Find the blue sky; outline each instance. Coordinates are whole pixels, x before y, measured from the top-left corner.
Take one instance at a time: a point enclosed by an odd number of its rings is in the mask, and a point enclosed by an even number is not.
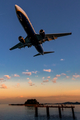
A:
[[[0,41],[1,39],[0,46],[0,78],[4,80],[0,80],[0,88],[3,88],[3,89],[0,89],[2,93],[1,95],[4,96],[5,98],[6,91],[6,90],[4,92],[5,94],[3,95],[3,90],[4,89],[8,89],[8,94],[13,88],[13,86],[19,87],[18,89],[22,91],[21,86],[25,89],[27,90],[32,89],[31,87],[33,87],[33,92],[34,91],[36,85],[37,87],[34,93],[37,97],[38,96],[36,92],[37,91],[42,89],[38,87],[44,84],[46,87],[46,89],[49,89],[51,85],[58,87],[62,84],[63,85],[64,83],[64,87],[62,91],[63,92],[65,96],[66,92],[64,93],[64,88],[69,87],[69,85],[72,85],[76,87],[72,87],[68,89],[71,91],[75,91],[75,96],[77,90],[80,94],[79,84],[80,78],[80,1],[71,0],[63,1],[65,0],[58,1],[60,0],[52,0],[48,1],[44,0],[37,1],[37,0],[34,1],[30,0],[17,0],[11,1],[13,0],[7,0],[7,3],[3,0],[1,0],[0,3]],[[42,56],[34,57],[32,56],[38,53],[34,47],[28,48],[16,49],[12,51],[8,49],[13,46],[19,42],[18,39],[19,36],[23,36],[24,38],[27,36],[26,33],[23,28],[19,22],[17,17],[16,14],[14,5],[16,4],[19,5],[27,14],[37,34],[38,33],[40,29],[44,29],[46,34],[47,33],[57,33],[72,32],[71,36],[60,37],[54,41],[46,42],[43,45],[44,51],[55,51],[55,53],[53,54],[49,54]],[[25,97],[23,92],[21,96]],[[19,92],[15,97],[20,95]],[[49,97],[49,93],[45,95]],[[52,86],[52,90],[54,91],[54,89]],[[62,95],[58,91],[58,94]],[[53,93],[52,96],[57,93]],[[26,86],[23,85],[24,82]],[[32,96],[31,93],[30,96]],[[25,72],[27,73],[22,73]],[[9,76],[4,76],[7,75]]]

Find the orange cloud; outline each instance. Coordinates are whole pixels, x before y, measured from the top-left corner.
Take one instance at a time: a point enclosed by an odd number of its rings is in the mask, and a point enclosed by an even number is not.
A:
[[[56,80],[59,78],[55,77],[54,77],[52,81],[54,83],[56,83]]]
[[[17,83],[17,87],[20,87],[20,83]]]
[[[43,82],[50,82],[47,80],[43,80]]]
[[[44,85],[42,82],[41,85]]]
[[[42,77],[43,80],[45,77]]]
[[[72,78],[72,80],[75,80],[75,78]]]
[[[56,80],[52,80],[53,83],[56,83]]]
[[[14,73],[14,77],[21,77],[19,75],[15,74]]]
[[[61,75],[65,75],[66,77],[66,74],[65,73],[61,73]]]
[[[35,84],[34,85],[30,79],[29,82],[28,82],[30,86],[36,85]]]
[[[69,79],[69,76],[66,76],[67,79]]]
[[[62,75],[59,74],[58,76],[58,74],[54,77],[60,77]]]
[[[73,78],[80,78],[80,75],[75,74],[74,76],[73,74]]]
[[[51,72],[51,69],[43,69],[43,71],[47,72]]]
[[[12,87],[18,88],[19,86],[20,88],[20,83],[17,83],[17,84]]]
[[[24,74],[30,76],[31,74],[31,72],[22,72],[22,74]]]
[[[8,75],[4,75],[4,77],[6,77],[8,79],[12,78]]]
[[[50,77],[51,76],[46,77],[49,79]]]
[[[2,84],[0,88],[7,89],[7,86],[4,84]]]
[[[4,80],[4,78],[0,78],[0,80]]]

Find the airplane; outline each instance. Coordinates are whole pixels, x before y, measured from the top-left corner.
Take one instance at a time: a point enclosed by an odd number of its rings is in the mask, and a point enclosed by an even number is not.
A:
[[[73,34],[71,32],[69,33],[64,33],[50,34],[45,34],[45,32],[42,28],[39,32],[39,34],[36,34],[36,33],[27,15],[23,9],[17,5],[15,5],[15,8],[17,16],[24,29],[27,34],[27,37],[25,39],[21,36],[18,37],[18,38],[20,42],[11,48],[9,49],[12,50],[18,48],[22,48],[28,46],[26,47],[31,47],[33,45],[39,53],[35,55],[34,56],[34,57],[40,55],[42,55],[50,53],[54,53],[54,51],[50,51],[44,52],[42,45],[42,43],[46,42],[44,41],[49,41],[57,39],[57,38],[63,36],[69,35]]]

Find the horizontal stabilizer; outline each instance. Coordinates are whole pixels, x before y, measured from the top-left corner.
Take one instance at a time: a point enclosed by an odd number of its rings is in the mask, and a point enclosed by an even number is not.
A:
[[[49,52],[44,52],[43,56],[45,54],[51,53],[54,53],[54,51],[47,51]],[[40,53],[37,54],[33,56],[33,57],[41,55]]]

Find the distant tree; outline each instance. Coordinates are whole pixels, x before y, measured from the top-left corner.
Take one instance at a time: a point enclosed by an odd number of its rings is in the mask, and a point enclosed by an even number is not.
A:
[[[36,99],[29,99],[24,103],[27,104],[39,104],[39,101],[38,103]]]

